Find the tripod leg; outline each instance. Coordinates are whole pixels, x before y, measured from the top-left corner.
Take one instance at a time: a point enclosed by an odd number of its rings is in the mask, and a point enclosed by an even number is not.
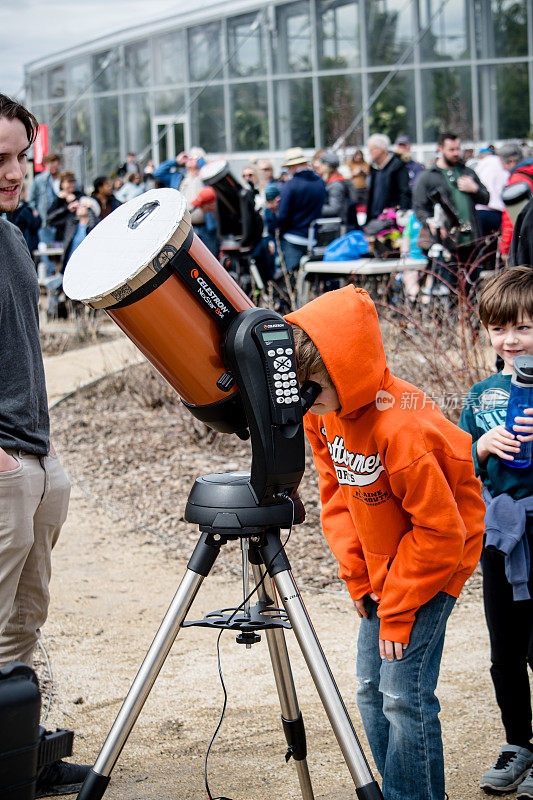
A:
[[[279,530],[271,529],[265,535],[264,542],[259,549],[283,604],[330,722],[355,785],[359,800],[383,800],[381,789],[374,779],[346,708],[332,674],[290,569],[290,564],[285,553],[280,544]]]
[[[296,768],[303,800],[313,800],[314,796],[308,769],[306,757],[307,751],[303,719],[299,709],[283,628],[265,630],[271,661],[282,713],[282,721],[290,753],[293,757]],[[263,582],[258,591],[258,600],[265,601],[270,599]],[[263,575],[263,567],[253,564],[254,579],[258,583]]]
[[[94,766],[86,778],[78,796],[78,800],[101,800],[109,783],[111,772],[136,721],[192,603],[204,579],[208,574],[220,550],[220,546],[205,534],[202,534],[191,557],[185,574],[121,708],[102,748]]]

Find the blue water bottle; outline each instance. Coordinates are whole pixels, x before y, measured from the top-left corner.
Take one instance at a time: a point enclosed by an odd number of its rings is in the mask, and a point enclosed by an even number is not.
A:
[[[506,416],[505,428],[516,436],[513,426],[517,416],[524,416],[523,412],[527,408],[533,408],[533,355],[520,355],[513,360],[513,372],[511,380],[511,387]],[[509,466],[515,468],[526,468],[532,465],[533,442],[522,442],[520,451],[514,456],[514,460],[504,462]],[[533,424],[533,415],[531,419]]]

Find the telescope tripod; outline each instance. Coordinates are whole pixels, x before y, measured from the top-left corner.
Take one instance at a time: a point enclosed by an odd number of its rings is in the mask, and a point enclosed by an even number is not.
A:
[[[249,646],[260,639],[258,632],[265,631],[282,714],[282,722],[288,746],[287,759],[294,758],[303,800],[313,800],[314,796],[307,765],[305,729],[298,703],[283,630],[292,627],[354,782],[359,800],[383,800],[382,792],[374,779],[299,592],[280,538],[280,527],[286,528],[303,519],[303,507],[300,501],[282,497],[278,505],[259,507],[251,491],[248,473],[227,473],[206,476],[197,479],[189,497],[185,517],[189,522],[199,522],[202,532],[187,566],[186,572],[92,769],[80,790],[77,800],[100,800],[104,795],[114,766],[181,627],[193,625],[241,631],[236,640]],[[212,612],[199,622],[186,622],[185,618],[204,580],[208,575],[223,545],[235,539],[240,539],[243,559],[244,602],[237,608]],[[248,565],[250,561],[257,586],[258,603],[250,609],[248,589]],[[284,612],[275,606],[276,593],[282,601]],[[267,577],[273,593],[271,598],[265,585]]]

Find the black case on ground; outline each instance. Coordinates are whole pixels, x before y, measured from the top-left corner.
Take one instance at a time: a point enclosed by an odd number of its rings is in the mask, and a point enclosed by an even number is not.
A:
[[[0,670],[0,800],[33,800],[35,793],[40,733],[39,725],[41,701],[37,676],[30,667],[22,663],[15,662]]]

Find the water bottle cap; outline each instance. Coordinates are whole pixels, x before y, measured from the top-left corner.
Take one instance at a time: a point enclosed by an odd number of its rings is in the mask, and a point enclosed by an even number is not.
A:
[[[513,359],[513,369],[516,381],[519,385],[533,386],[533,355],[520,355]]]

